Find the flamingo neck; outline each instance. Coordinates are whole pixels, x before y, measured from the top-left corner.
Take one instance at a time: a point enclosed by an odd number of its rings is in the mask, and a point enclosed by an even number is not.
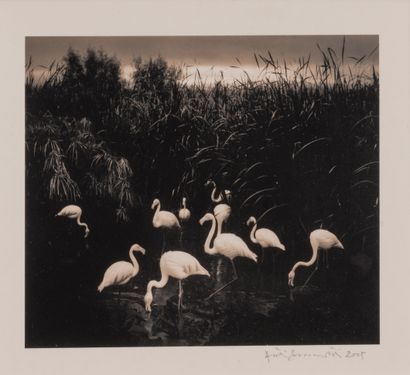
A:
[[[222,231],[222,226],[223,222],[220,216],[217,220],[216,218],[217,229],[217,233],[216,236],[220,235]]]
[[[155,210],[153,220],[155,222],[157,218],[157,216],[160,210],[160,202],[158,202],[158,203]]]
[[[255,220],[254,225],[252,229],[250,234],[250,238],[253,243],[258,243],[256,239],[255,234],[257,228],[257,224]]]
[[[169,279],[169,278],[168,274],[164,273],[161,274],[161,279],[158,281],[155,280],[151,280],[148,284],[147,289],[147,294],[151,294],[152,296],[152,288],[163,288],[167,283]]]
[[[308,261],[299,261],[293,266],[292,271],[295,272],[297,268],[302,266],[304,267],[308,267],[314,264],[317,258],[318,252],[318,246],[317,246],[314,244],[312,244],[312,256],[310,260]]]
[[[214,187],[211,194],[211,199],[214,203],[218,203],[221,202],[222,198],[220,193],[217,197],[216,194],[216,187],[214,183]]]
[[[77,224],[80,226],[84,226],[86,228],[86,232],[90,231],[89,230],[89,227],[88,226],[85,222],[81,222],[81,212],[77,217]]]
[[[205,252],[212,255],[217,253],[214,248],[211,248],[210,246],[211,240],[214,234],[215,234],[216,224],[216,220],[214,216],[212,216],[212,225],[209,233],[206,240],[204,247]]]
[[[129,254],[129,256],[132,262],[133,266],[133,272],[135,276],[138,273],[139,269],[139,265],[135,256],[134,255],[134,251],[138,251],[130,249]]]
[[[183,200],[182,205],[185,210],[186,208],[186,202],[187,201]]]
[[[157,288],[163,288],[167,283],[169,278],[168,274],[162,272],[162,269],[161,272],[161,279],[160,281],[152,280],[148,283],[147,290],[146,295],[145,293],[144,299],[146,306],[147,311],[151,311],[151,304],[153,299],[152,288],[156,287]]]

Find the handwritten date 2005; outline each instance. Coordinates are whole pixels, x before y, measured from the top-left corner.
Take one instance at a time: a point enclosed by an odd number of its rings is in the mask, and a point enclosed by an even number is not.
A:
[[[301,351],[294,349],[286,349],[275,347],[271,349],[265,349],[265,359],[268,363],[272,360],[283,359],[290,361],[300,359],[333,359],[358,359],[362,360],[365,358],[366,352],[362,351],[345,350],[341,350],[331,347],[324,351]]]

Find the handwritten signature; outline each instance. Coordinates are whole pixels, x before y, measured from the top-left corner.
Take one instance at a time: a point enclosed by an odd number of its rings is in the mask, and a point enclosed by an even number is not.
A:
[[[265,349],[265,359],[268,363],[272,360],[283,359],[290,361],[298,359],[307,359],[311,358],[324,359],[358,359],[363,360],[367,352],[363,351],[341,350],[331,347],[324,351],[313,351],[311,352],[294,349],[287,349],[275,347],[271,349]]]

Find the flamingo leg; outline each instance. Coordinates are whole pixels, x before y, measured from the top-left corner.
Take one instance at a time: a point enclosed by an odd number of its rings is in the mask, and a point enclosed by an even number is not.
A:
[[[182,307],[183,291],[182,284],[182,280],[179,280],[179,286],[178,303],[178,312],[180,313]]]
[[[303,285],[302,288],[304,288],[308,283],[317,270],[318,270],[319,266],[319,256],[317,262],[316,260],[316,265],[313,271]]]
[[[284,278],[282,277],[283,273],[281,272],[282,266],[282,257],[283,255],[281,253],[275,252],[274,256],[275,258],[275,264],[276,270],[275,274],[277,279],[277,284],[280,289],[284,284],[283,285]]]
[[[179,240],[181,247],[182,245],[182,243],[183,231],[181,227]]]
[[[233,269],[234,276],[234,280],[237,280],[238,279],[237,270],[236,272],[236,267],[232,259],[231,258],[231,262]]]
[[[178,337],[183,337],[184,322],[183,315],[181,314],[178,315],[177,327],[178,333]]]
[[[231,258],[231,262],[233,267],[233,271],[234,277],[232,280],[221,287],[219,288],[208,296],[205,300],[208,300],[225,288],[238,279],[238,277],[235,265],[232,259]]]
[[[217,262],[216,278],[218,283],[221,281],[221,277],[222,271],[221,272],[222,262],[222,258],[219,258]]]
[[[275,251],[272,255],[272,275],[273,285],[275,288],[276,284],[275,279],[276,267],[277,269],[276,264],[276,254]]]

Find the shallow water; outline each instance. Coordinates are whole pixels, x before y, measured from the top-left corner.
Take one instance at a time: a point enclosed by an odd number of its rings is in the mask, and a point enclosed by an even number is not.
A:
[[[228,259],[203,253],[203,244],[207,229],[200,236],[186,228],[181,246],[178,236],[168,235],[168,249],[182,249],[194,255],[211,274],[211,278],[200,276],[193,276],[183,281],[184,295],[182,313],[177,313],[178,282],[171,279],[164,289],[155,289],[151,315],[145,311],[143,300],[148,280],[160,278],[158,262],[162,238],[157,234],[147,240],[123,241],[128,245],[118,245],[123,251],[112,254],[113,243],[106,239],[95,236],[85,240],[75,226],[66,227],[67,221],[54,237],[47,240],[38,236],[28,236],[26,256],[27,275],[26,280],[26,347],[129,346],[226,345],[353,344],[378,342],[378,305],[377,278],[369,270],[365,275],[357,271],[363,269],[355,257],[336,251],[329,253],[329,264],[323,263],[306,287],[302,286],[312,269],[298,270],[294,289],[287,286],[287,274],[294,260],[289,254],[269,249],[264,252],[263,263],[260,248],[249,245],[260,256],[258,265],[246,258],[235,258],[239,279],[210,299],[205,299],[221,285],[232,279],[232,268]],[[127,258],[130,242],[146,243],[147,255],[138,257],[141,268],[140,272],[132,282],[120,288],[111,287],[98,294],[97,288],[105,270],[112,262]],[[120,236],[111,241],[119,241]]]
[[[346,255],[334,252],[328,268],[323,263],[307,287],[301,286],[312,270],[301,270],[297,275],[295,288],[289,288],[287,284],[287,274],[290,264],[287,253],[280,253],[274,257],[275,250],[265,250],[263,262],[256,264],[249,259],[235,258],[239,279],[210,299],[205,298],[217,288],[232,279],[232,268],[228,259],[204,254],[200,239],[187,237],[178,248],[190,251],[212,275],[211,279],[203,276],[193,276],[183,281],[184,295],[182,313],[177,313],[178,282],[171,279],[165,288],[155,290],[151,315],[145,312],[143,298],[149,279],[159,279],[158,254],[148,250],[146,257],[138,256],[141,269],[134,281],[120,288],[112,287],[105,289],[100,295],[96,290],[106,267],[115,260],[126,259],[126,250],[114,259],[105,259],[101,246],[89,239],[75,252],[71,246],[56,246],[49,242],[46,254],[54,256],[32,258],[28,256],[26,345],[31,347],[70,346],[142,346],[205,345],[330,344],[378,342],[377,305],[369,292],[373,286],[368,279],[360,280],[356,277]],[[352,289],[352,282],[360,283]],[[261,255],[259,249],[253,248],[255,252]],[[96,259],[99,252],[101,259]],[[174,244],[179,242],[174,238]]]

